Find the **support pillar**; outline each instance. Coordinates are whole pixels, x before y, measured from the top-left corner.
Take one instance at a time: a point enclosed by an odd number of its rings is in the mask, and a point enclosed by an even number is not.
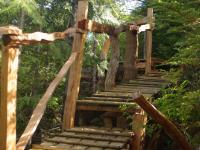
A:
[[[18,60],[19,52],[20,54],[19,48],[13,47],[6,47],[7,45],[3,45],[6,46],[3,48],[2,55],[1,82],[1,86],[0,107],[0,149],[3,150],[16,150],[16,113],[17,85],[17,80],[18,64]],[[10,35],[5,35],[8,36]],[[3,38],[4,40],[4,35]]]
[[[75,114],[76,108],[76,99],[77,101],[79,91],[81,74],[83,59],[84,46],[86,37],[86,34],[80,33],[75,33],[72,50],[72,52],[78,52],[77,58],[76,60],[71,67],[69,77],[68,87],[67,91],[67,95],[65,103],[63,121],[63,130],[68,129],[74,127]],[[80,21],[84,19],[87,19],[88,11],[88,1],[86,0],[79,0],[78,3],[77,15],[76,22],[76,28],[79,20]]]
[[[145,54],[146,58],[146,61],[145,74],[147,74],[151,72],[152,60],[152,32],[153,16],[153,8],[148,8],[147,12],[148,22],[151,26],[151,29],[146,31],[146,35],[145,48],[146,56]]]
[[[127,41],[126,45],[126,49],[124,61],[124,74],[123,79],[124,81],[128,81],[136,78],[137,74],[136,62],[137,56],[136,57],[138,50],[138,35],[136,31],[127,31],[126,34],[126,41]]]

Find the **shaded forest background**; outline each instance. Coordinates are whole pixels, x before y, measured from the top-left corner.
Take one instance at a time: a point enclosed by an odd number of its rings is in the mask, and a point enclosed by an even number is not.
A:
[[[160,111],[161,111],[177,125],[188,138],[194,147],[198,148],[200,145],[200,1],[196,0],[162,0],[140,1],[138,6],[128,13],[123,0],[89,0],[89,18],[99,22],[118,25],[127,22],[132,22],[136,19],[146,16],[146,11],[147,7],[153,7],[155,12],[156,24],[153,35],[153,56],[159,58],[165,59],[167,63],[173,67],[166,73],[171,82],[169,86],[161,91],[160,97],[153,102]],[[35,106],[47,87],[71,52],[72,37],[63,41],[59,41],[49,45],[30,46],[21,48],[20,65],[18,83],[17,119],[17,126],[18,136],[23,131]],[[63,31],[67,28],[73,26],[75,19],[75,14],[77,6],[77,0],[11,0],[13,1],[0,0],[0,25],[2,26],[10,24],[18,26],[26,32],[30,32],[39,31],[46,32]],[[46,113],[40,125],[40,129],[48,129],[58,126],[61,120],[63,101],[66,93],[67,77],[65,78],[57,89],[54,95],[48,105]],[[84,68],[90,68],[97,67],[98,72],[107,68],[108,62],[100,62],[100,54],[103,43],[107,37],[106,35],[95,35],[89,32],[87,40],[85,51]],[[147,125],[147,140],[157,136],[157,145],[165,145],[165,149],[169,149],[173,148],[174,144],[166,135],[164,130],[150,119]],[[123,34],[119,37],[121,42],[120,48],[122,61],[125,48],[125,38]],[[95,50],[93,49],[94,41],[98,42]],[[142,51],[142,39],[140,48]],[[149,141],[146,145],[151,144],[150,140]]]

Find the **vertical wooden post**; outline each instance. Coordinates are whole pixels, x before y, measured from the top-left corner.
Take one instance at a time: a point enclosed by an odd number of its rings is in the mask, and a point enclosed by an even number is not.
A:
[[[132,32],[134,31],[127,31],[126,34],[126,41],[127,41],[126,45],[126,49],[124,61],[124,74],[123,79],[124,81],[128,81],[132,79],[136,78],[137,74],[136,64],[136,60],[138,48],[138,35],[136,31]]]
[[[108,90],[115,86],[115,82],[117,70],[119,65],[119,58],[120,54],[119,43],[118,35],[113,36],[115,35],[111,36],[110,35],[111,45],[111,52],[112,54],[110,62],[108,67],[108,71],[106,76],[105,85],[105,90]]]
[[[10,47],[11,48],[5,48],[4,46],[2,53],[1,83],[0,110],[0,149],[3,150],[16,150],[16,99],[17,83],[17,79],[18,63],[19,49]]]
[[[152,58],[152,29],[148,30],[146,32],[146,40],[145,44],[146,54],[146,61],[145,74],[147,74],[151,72]],[[153,18],[153,8],[148,8],[147,12],[148,22],[151,26],[152,28]]]
[[[132,127],[133,126],[132,128],[134,133],[133,143],[131,145],[131,150],[142,150],[143,145],[142,143],[144,140],[145,131],[145,127],[143,126],[145,126],[147,121],[147,117],[143,110],[144,109],[141,109],[137,111],[133,116],[133,123]]]
[[[84,47],[86,36],[86,34],[76,33],[74,37],[72,52],[78,52],[78,55],[76,60],[72,66],[70,70],[69,80],[68,85],[67,95],[65,103],[63,121],[63,129],[68,129],[73,127],[74,125],[75,114],[76,106],[76,101],[78,97],[80,82],[82,66],[83,58]],[[78,3],[77,16],[76,23],[76,28],[79,20],[80,21],[84,19],[87,19],[88,9],[88,1],[86,0],[79,0]]]

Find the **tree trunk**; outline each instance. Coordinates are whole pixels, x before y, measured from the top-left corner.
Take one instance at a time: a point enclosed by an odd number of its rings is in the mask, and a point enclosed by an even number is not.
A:
[[[131,31],[127,31],[126,34],[126,42],[127,40],[126,47],[125,57],[124,66],[124,74],[123,79],[124,81],[128,81],[132,79],[135,79],[137,75],[136,62],[136,55],[138,48],[138,36],[136,32]]]
[[[141,107],[157,122],[162,126],[163,126],[165,130],[166,130],[168,135],[175,141],[176,141],[183,150],[192,150],[192,146],[189,143],[185,137],[177,127],[168,119],[159,111],[149,102],[142,96],[137,93],[133,95],[133,100]]]
[[[117,70],[119,65],[119,55],[120,57],[119,41],[118,36],[110,36],[111,44],[111,54],[112,54],[108,68],[108,70],[105,82],[105,90],[108,90],[115,86],[115,82]]]

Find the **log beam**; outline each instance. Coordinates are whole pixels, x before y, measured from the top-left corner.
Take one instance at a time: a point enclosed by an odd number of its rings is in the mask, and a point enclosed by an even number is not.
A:
[[[76,32],[82,32],[80,31],[79,31],[74,28],[69,28],[63,32],[45,33],[40,32],[30,33],[12,34],[8,34],[4,35],[4,40],[5,38],[6,43],[3,44],[5,44],[12,47],[20,45],[24,45],[37,44],[43,43],[45,44],[50,43],[56,40],[64,40],[67,35],[72,34]],[[9,31],[8,33],[10,33]]]
[[[192,150],[192,146],[189,143],[186,138],[180,130],[168,119],[159,111],[149,102],[141,95],[137,93],[134,93],[133,97],[133,101],[137,103],[141,108],[143,108],[145,112],[146,112],[157,122],[166,130],[168,135],[175,141],[176,141],[183,150]]]
[[[83,60],[84,46],[86,38],[86,34],[75,33],[74,38],[72,52],[76,52],[78,53],[76,62],[73,64],[70,70],[68,85],[66,101],[65,102],[63,120],[63,127],[62,125],[63,130],[65,130],[74,127],[75,114],[76,108],[76,99],[77,101],[79,91],[81,74]],[[77,17],[76,21],[77,19],[76,27],[78,26],[78,22],[81,20],[86,19],[88,14],[88,1],[86,0],[83,1],[80,1],[78,2]]]
[[[18,62],[18,58],[20,53],[19,48],[15,47],[6,48],[7,45],[3,45],[5,46],[2,52],[2,58],[1,79],[1,86],[0,107],[0,149],[3,150],[16,150],[16,112],[17,86],[17,82]]]

